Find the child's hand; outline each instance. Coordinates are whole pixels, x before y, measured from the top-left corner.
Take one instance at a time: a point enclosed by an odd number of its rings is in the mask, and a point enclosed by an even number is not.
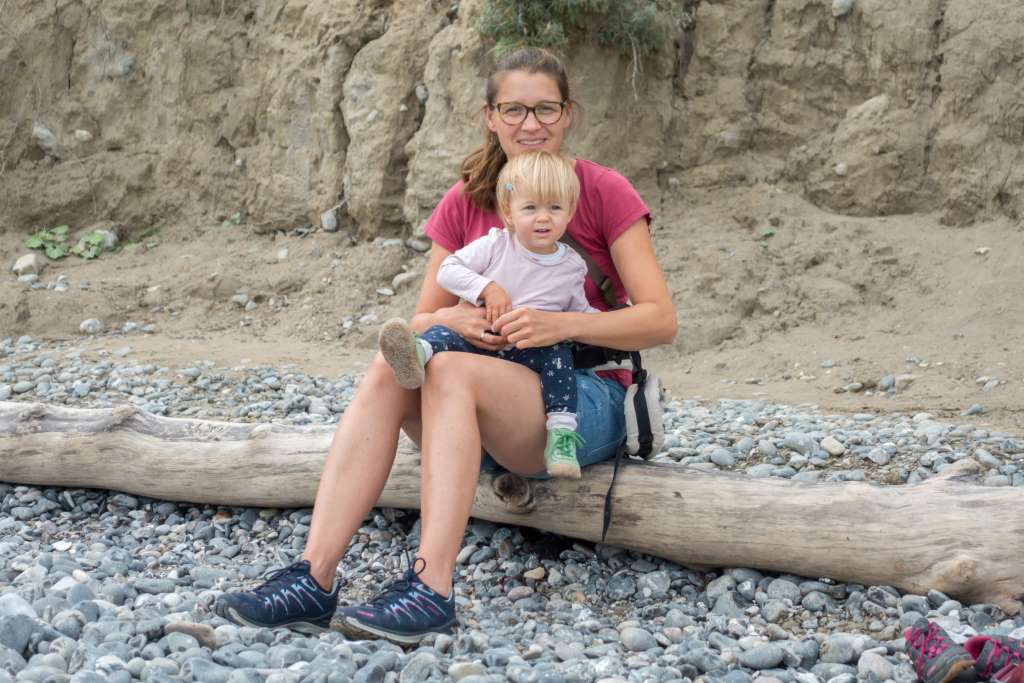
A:
[[[506,292],[496,282],[490,282],[484,289],[481,294],[486,310],[486,318],[489,323],[493,323],[497,318],[511,310],[511,300]]]

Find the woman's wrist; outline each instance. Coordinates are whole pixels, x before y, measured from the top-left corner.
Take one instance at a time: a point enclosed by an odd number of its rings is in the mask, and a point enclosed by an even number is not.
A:
[[[410,327],[418,332],[422,332],[434,325],[444,324],[445,314],[451,309],[447,308],[441,308],[431,312],[422,312],[414,315],[410,321]]]
[[[558,314],[562,319],[558,321],[559,326],[566,332],[566,340],[581,341],[581,338],[586,336],[586,321],[584,316],[593,314],[574,312],[563,312]]]

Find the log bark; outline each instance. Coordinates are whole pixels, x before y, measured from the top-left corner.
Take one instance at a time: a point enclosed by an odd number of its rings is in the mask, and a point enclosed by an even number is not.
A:
[[[676,465],[630,462],[622,467],[615,486],[613,520],[606,542],[692,566],[741,566],[875,585],[890,585],[919,595],[934,587],[966,603],[993,602],[1009,614],[1019,613],[1024,592],[1024,489],[983,487],[964,481],[971,468],[963,460],[942,475],[915,486],[879,486],[861,482],[816,483],[698,471]],[[39,404],[0,402],[0,481],[47,486],[103,488],[168,500],[240,506],[300,507],[312,504],[333,427],[240,424],[154,416],[126,407],[111,409],[75,409]],[[500,523],[524,525],[594,542],[600,541],[604,497],[613,471],[610,462],[587,467],[581,480],[527,481],[515,476],[482,474],[472,509],[473,516]],[[419,453],[403,438],[379,506],[419,509]]]

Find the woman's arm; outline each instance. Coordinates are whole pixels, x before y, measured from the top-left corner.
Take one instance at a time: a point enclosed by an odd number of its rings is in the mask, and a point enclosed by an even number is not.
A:
[[[558,313],[520,309],[515,310],[498,319],[494,327],[519,348],[545,346],[567,339],[622,350],[638,350],[672,342],[677,332],[677,317],[666,282],[656,259],[646,220],[641,218],[623,232],[611,246],[610,252],[617,271],[633,305],[619,310],[601,313]]]
[[[481,333],[490,330],[490,325],[486,320],[486,309],[459,302],[458,297],[442,288],[437,282],[437,274],[441,264],[452,252],[433,242],[417,305],[409,326],[421,333],[433,325],[444,325],[462,336],[468,342],[479,348],[496,351],[507,345],[505,338],[488,332],[486,339],[488,343],[481,342]]]
[[[452,253],[435,242],[433,242],[414,315],[411,321],[411,326],[418,331],[423,331],[434,324],[443,324],[438,318],[438,312],[443,309],[455,306],[458,302],[458,298],[454,295],[440,287],[437,281],[437,274],[441,263]]]

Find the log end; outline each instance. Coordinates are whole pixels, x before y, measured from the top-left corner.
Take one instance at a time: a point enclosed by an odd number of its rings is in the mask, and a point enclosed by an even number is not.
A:
[[[492,484],[492,489],[500,501],[512,512],[516,514],[526,514],[532,511],[536,505],[533,495],[532,485],[524,478],[508,472],[504,472],[494,477]]]
[[[1004,577],[986,562],[964,554],[960,554],[936,563],[929,571],[910,583],[907,588],[923,595],[928,589],[935,588],[966,603],[982,603],[995,604],[1006,614],[1012,616],[1019,614],[1024,606],[1024,585],[1017,576]]]
[[[1024,593],[1018,592],[1014,594],[1008,594],[1001,596],[996,596],[993,603],[999,606],[1002,611],[1007,615],[1012,616],[1018,616],[1024,609]]]

